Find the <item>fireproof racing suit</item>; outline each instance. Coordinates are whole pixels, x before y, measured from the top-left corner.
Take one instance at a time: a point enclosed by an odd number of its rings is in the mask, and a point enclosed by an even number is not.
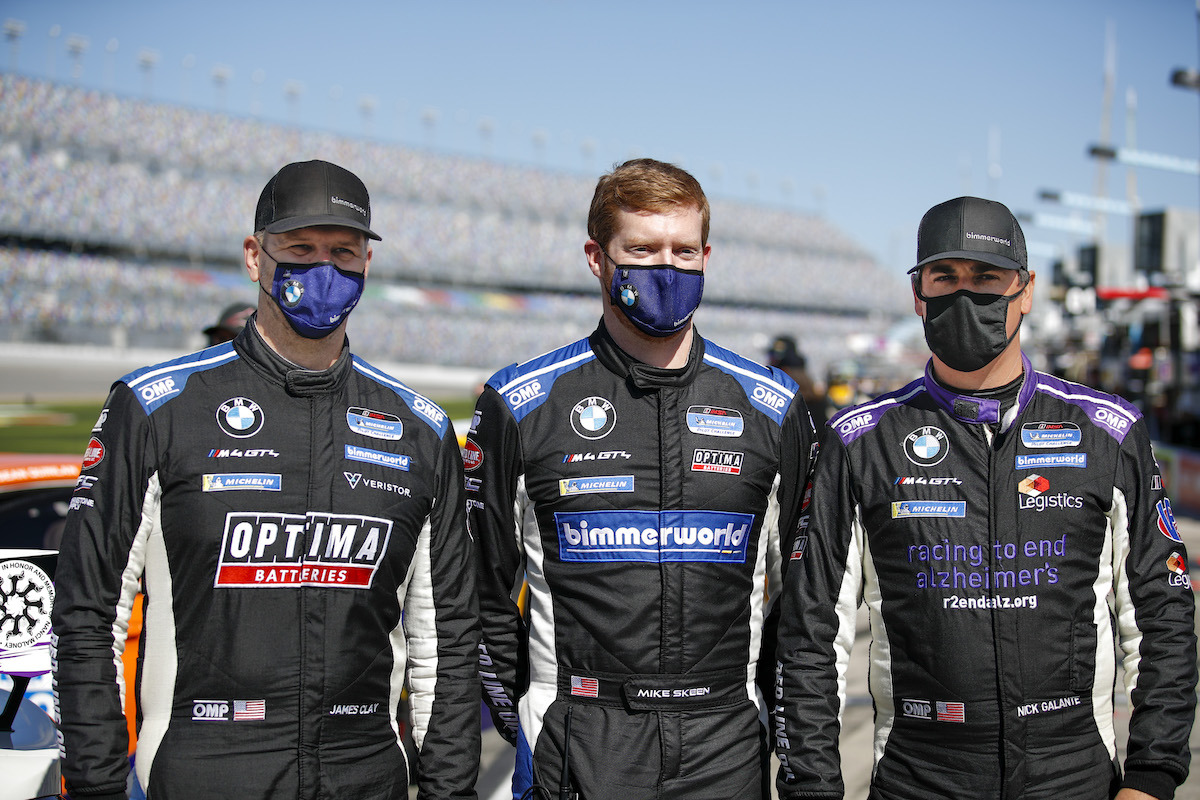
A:
[[[309,372],[283,360],[262,340],[252,321],[237,340],[130,374],[114,384],[89,445],[67,522],[56,580],[57,689],[67,787],[74,797],[124,793],[128,769],[120,660],[130,610],[141,581],[145,602],[139,673],[137,775],[151,798],[406,798],[411,769],[424,797],[473,797],[479,754],[478,626],[472,548],[465,528],[461,457],[453,427],[441,408],[345,350],[329,370]],[[407,677],[418,763],[407,765],[397,711]]]
[[[1196,678],[1193,596],[1180,539],[1141,414],[1122,399],[1038,372],[1023,357],[1024,379],[1012,404],[949,392],[926,371],[924,379],[835,416],[826,430],[813,482],[810,526],[797,536],[783,598],[776,711],[780,798],[842,798],[843,792],[838,749],[839,721],[846,702],[846,671],[859,601],[870,609],[869,681],[875,709],[873,798],[1104,798],[1121,785],[1113,721],[1117,643],[1132,711],[1123,784],[1166,798],[1187,775]]]
[[[812,423],[791,379],[694,336],[687,367],[659,370],[628,358],[601,326],[591,337],[494,374],[481,395],[466,446],[469,521],[480,551],[480,603],[484,634],[480,666],[485,698],[501,734],[517,747],[514,796],[521,797],[533,784],[559,792],[565,761],[570,785],[583,798],[758,798],[766,751],[755,681],[765,612],[764,585],[777,594],[782,552],[779,531],[794,531],[813,446]],[[527,617],[517,607],[523,580],[528,580]]]

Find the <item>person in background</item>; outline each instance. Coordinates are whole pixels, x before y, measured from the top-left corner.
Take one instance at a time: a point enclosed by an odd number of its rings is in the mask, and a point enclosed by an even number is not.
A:
[[[922,319],[931,356],[923,378],[831,418],[813,480],[809,527],[797,537],[781,610],[776,714],[779,798],[841,798],[843,790],[838,743],[857,605],[867,603],[870,621],[870,687],[876,714],[871,798],[1169,798],[1188,775],[1197,678],[1194,600],[1183,546],[1141,413],[1121,398],[1035,371],[1021,349],[1021,322],[1033,305],[1034,281],[1020,224],[1002,203],[964,196],[931,208],[919,223],[916,266],[910,271],[915,312]],[[1113,720],[1117,657],[1123,666],[1131,720],[1124,764],[1118,763]]]
[[[120,689],[125,631],[141,581],[144,624],[139,661],[137,777],[149,797],[224,798],[408,798],[409,774],[416,774],[421,798],[473,798],[479,758],[478,620],[473,550],[465,527],[462,457],[449,418],[436,404],[349,352],[346,321],[359,300],[372,258],[369,194],[357,175],[326,161],[286,164],[264,187],[243,250],[248,276],[259,286],[258,311],[233,341],[126,375],[114,384],[89,443],[63,535],[53,619],[63,774],[72,797],[124,798],[128,765]],[[420,755],[408,764],[397,710],[405,683],[411,688],[412,733]]]
[[[826,399],[824,390],[813,379],[807,369],[807,358],[800,352],[795,337],[784,334],[775,338],[768,352],[767,365],[780,369],[798,383],[801,395],[812,418],[815,429],[819,433],[827,422],[826,413]]]
[[[590,210],[584,255],[600,287],[603,309],[598,328],[590,337],[495,373],[478,400],[466,451],[469,522],[478,546],[483,634],[480,667],[485,699],[501,735],[517,747],[514,798],[535,790],[580,798],[761,798],[766,791],[768,749],[755,685],[765,619],[778,590],[783,544],[798,523],[814,438],[807,410],[792,379],[703,339],[693,325],[709,258],[709,204],[697,180],[679,167],[650,159],[634,159],[599,178]],[[516,602],[524,581],[529,585],[525,614]]]
[[[216,323],[204,329],[203,332],[207,339],[207,347],[233,340],[244,328],[249,317],[255,312],[256,308],[253,304],[241,303],[235,303],[226,307],[221,313]]]

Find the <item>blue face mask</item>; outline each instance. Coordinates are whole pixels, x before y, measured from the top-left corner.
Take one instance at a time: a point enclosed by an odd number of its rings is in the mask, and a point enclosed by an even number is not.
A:
[[[340,269],[329,261],[308,264],[280,262],[276,260],[276,268],[272,285],[271,294],[291,326],[299,335],[311,339],[320,339],[334,331],[347,317],[359,301],[364,287],[364,274]]]
[[[656,265],[619,265],[602,250],[606,258],[614,262],[615,267],[609,291],[611,300],[637,328],[651,336],[666,337],[679,332],[684,328],[700,304],[704,282],[703,271],[681,269],[668,264]]]

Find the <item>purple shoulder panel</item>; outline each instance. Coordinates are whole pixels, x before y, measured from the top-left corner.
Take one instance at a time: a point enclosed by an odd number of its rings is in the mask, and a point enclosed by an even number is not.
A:
[[[844,445],[848,445],[861,436],[875,427],[887,411],[905,403],[927,390],[922,379],[917,379],[901,389],[885,394],[865,403],[841,411],[830,420],[829,425],[836,430]]]
[[[1036,391],[1052,396],[1081,409],[1098,428],[1106,432],[1119,443],[1123,443],[1125,437],[1135,422],[1143,417],[1141,412],[1134,406],[1122,398],[1077,383],[1069,382],[1045,373],[1036,372],[1037,383]]]

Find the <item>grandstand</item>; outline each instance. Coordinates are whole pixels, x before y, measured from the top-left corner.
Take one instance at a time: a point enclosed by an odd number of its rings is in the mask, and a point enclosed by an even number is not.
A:
[[[0,78],[0,285],[0,341],[42,341],[109,346],[193,349],[201,344],[199,332],[227,302],[257,297],[241,266],[241,240],[249,232],[258,192],[270,175],[286,162],[318,157],[340,163],[364,177],[372,191],[373,227],[385,237],[376,247],[367,293],[349,328],[356,352],[379,362],[494,368],[557,346],[592,330],[600,313],[598,290],[582,256],[587,210],[596,176],[579,176],[450,155],[146,101],[4,73]],[[776,332],[796,333],[815,368],[844,358],[852,334],[881,335],[899,312],[904,289],[853,241],[816,216],[714,200],[711,239],[715,250],[697,323],[703,334],[733,349],[758,357]]]

